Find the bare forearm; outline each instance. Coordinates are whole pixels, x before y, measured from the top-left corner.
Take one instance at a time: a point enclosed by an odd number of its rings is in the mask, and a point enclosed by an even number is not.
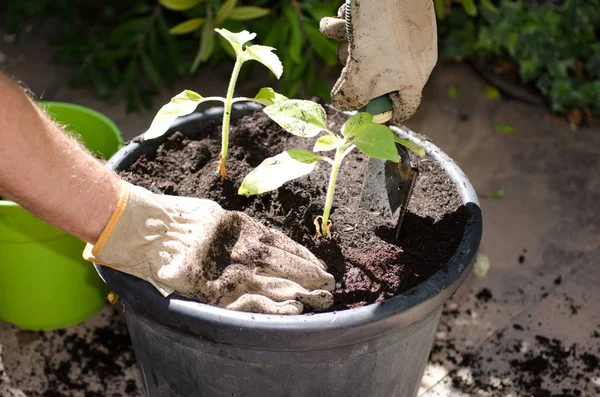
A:
[[[94,243],[109,219],[117,203],[121,188],[119,177],[107,169],[81,146],[66,135],[60,128],[50,121],[24,93],[20,88],[0,72],[0,195],[16,202],[26,209],[47,222],[87,242]]]

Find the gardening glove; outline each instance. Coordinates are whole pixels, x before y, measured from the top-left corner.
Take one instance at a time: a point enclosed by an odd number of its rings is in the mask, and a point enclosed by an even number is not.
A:
[[[182,295],[201,302],[240,311],[279,314],[301,314],[305,305],[317,310],[324,310],[333,304],[332,292],[335,284],[333,276],[326,272],[326,266],[307,250],[280,232],[265,226],[243,213],[224,210],[215,202],[209,200],[161,195],[125,182],[118,206],[95,245],[88,244],[84,252],[85,259],[135,276],[150,282],[165,296],[175,291]]]
[[[393,105],[392,123],[401,123],[412,116],[420,104],[422,90],[437,60],[437,33],[434,7],[432,0],[351,0],[351,25],[347,35],[345,18],[346,4],[338,10],[338,18],[322,18],[319,29],[326,37],[341,41],[338,50],[338,58],[344,67],[339,78],[331,91],[333,105],[340,110],[355,110],[362,109],[373,99],[386,94],[390,95]]]

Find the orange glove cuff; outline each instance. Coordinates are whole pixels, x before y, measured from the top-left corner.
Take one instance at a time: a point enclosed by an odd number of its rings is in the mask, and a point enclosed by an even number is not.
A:
[[[104,263],[99,263],[95,257],[101,251],[122,215],[127,205],[129,197],[129,185],[126,183],[122,183],[122,188],[117,206],[113,212],[107,224],[95,244],[87,244],[83,254],[84,259],[89,260],[104,265]]]

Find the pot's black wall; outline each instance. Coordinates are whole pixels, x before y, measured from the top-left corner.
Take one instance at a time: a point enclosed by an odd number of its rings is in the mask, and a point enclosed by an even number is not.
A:
[[[418,389],[442,310],[441,306],[427,317],[406,327],[399,326],[397,331],[358,344],[325,349],[283,350],[257,349],[213,342],[183,334],[161,326],[141,316],[126,305],[127,322],[142,376],[147,387],[147,396],[174,397],[228,397],[235,396],[258,397],[349,397],[413,397]]]

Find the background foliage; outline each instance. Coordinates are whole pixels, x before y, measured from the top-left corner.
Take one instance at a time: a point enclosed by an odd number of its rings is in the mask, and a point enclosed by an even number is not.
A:
[[[321,17],[335,15],[339,1],[302,0],[298,1],[257,0],[253,1],[231,0],[101,0],[29,0],[0,3],[0,10],[8,33],[20,34],[26,24],[36,27],[51,16],[60,21],[51,40],[55,48],[54,58],[58,62],[76,65],[70,84],[74,87],[91,87],[98,96],[109,99],[127,97],[128,110],[133,111],[143,106],[150,108],[152,95],[164,84],[170,86],[178,77],[195,72],[201,64],[216,65],[227,59],[234,59],[230,46],[215,34],[214,28],[221,27],[234,31],[246,29],[258,33],[257,43],[277,48],[285,71],[277,89],[289,96],[313,94],[328,98],[329,88],[324,83],[328,71],[336,65],[336,43],[322,36],[317,29]]]
[[[523,82],[532,85],[546,97],[553,110],[562,113],[573,109],[600,116],[600,0],[535,1],[505,0],[493,2],[489,0],[464,0],[451,2],[435,0],[438,13],[441,55],[461,59],[510,59],[509,70],[499,71],[509,75],[513,70]]]
[[[213,27],[224,27],[233,31],[245,29],[258,33],[257,43],[275,47],[284,64],[284,74],[278,89],[289,96],[312,94],[327,97],[330,88],[323,82],[336,63],[336,43],[321,36],[318,31],[318,21],[324,16],[333,16],[342,0],[330,1],[306,0],[101,0],[30,0],[5,2],[0,8],[4,24],[10,33],[19,33],[27,23],[35,27],[50,16],[60,19],[53,40],[56,61],[77,65],[70,83],[76,87],[92,87],[98,96],[105,98],[127,97],[129,110],[151,105],[152,94],[163,84],[170,85],[179,77],[196,71],[201,64],[216,65],[231,57],[229,47],[213,33]],[[483,60],[504,60],[513,74],[542,93],[554,111],[563,113],[575,110],[600,116],[600,0],[434,0],[439,23],[440,53],[442,57],[479,62]]]

